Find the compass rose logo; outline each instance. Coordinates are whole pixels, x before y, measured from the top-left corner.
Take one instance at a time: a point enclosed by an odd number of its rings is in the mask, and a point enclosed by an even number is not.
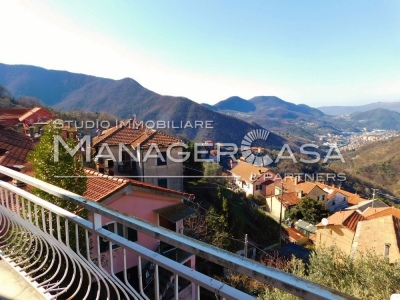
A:
[[[266,166],[272,163],[273,161],[268,154],[263,155],[259,153],[261,151],[253,152],[251,146],[255,140],[267,140],[268,136],[269,136],[270,132],[264,129],[257,129],[249,132],[245,135],[241,143],[241,151],[243,156],[248,163],[259,166]]]

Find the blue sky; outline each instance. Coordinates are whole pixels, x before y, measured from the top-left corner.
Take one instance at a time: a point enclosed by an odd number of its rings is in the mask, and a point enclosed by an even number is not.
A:
[[[0,55],[0,62],[11,64],[29,64],[51,69],[64,70],[117,79],[131,77],[146,87],[161,94],[187,97],[197,102],[214,103],[234,95],[248,99],[258,95],[274,95],[291,102],[308,104],[312,106],[337,105],[356,105],[379,101],[400,101],[400,1],[393,0],[277,1],[208,0],[196,1],[131,1],[127,0],[101,1],[10,0],[2,2],[0,24],[2,39]]]

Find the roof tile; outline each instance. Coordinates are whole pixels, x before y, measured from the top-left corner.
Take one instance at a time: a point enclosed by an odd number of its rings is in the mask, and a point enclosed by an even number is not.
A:
[[[347,211],[339,211],[328,217],[328,225],[326,226],[333,225],[340,225],[344,226],[353,231],[355,231],[357,227],[358,222],[361,221],[367,220],[363,215],[358,212],[354,210],[349,210],[351,211],[345,210]],[[316,226],[324,226],[321,222]]]
[[[159,131],[152,129],[147,128],[141,123],[136,122],[132,120],[130,121],[125,121],[111,128],[106,130],[99,136],[94,138],[93,143],[94,146],[104,143],[111,145],[126,144],[124,145],[130,144],[135,147],[139,144],[141,145],[141,148],[145,148],[152,144],[167,146],[172,144],[181,142],[180,140]]]
[[[240,176],[242,180],[244,180],[248,182],[253,182],[257,180],[266,173],[270,172],[271,173],[270,169],[264,167],[258,166],[242,161],[241,161],[231,170],[231,174],[235,176]]]

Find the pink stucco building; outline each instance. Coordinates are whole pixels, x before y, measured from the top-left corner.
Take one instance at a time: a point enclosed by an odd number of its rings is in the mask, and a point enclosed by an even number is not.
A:
[[[105,175],[94,170],[86,169],[87,179],[87,189],[83,196],[89,199],[126,214],[183,234],[183,219],[194,213],[194,210],[182,202],[189,200],[193,195],[161,187],[147,183]],[[173,247],[153,238],[117,223],[113,222],[103,217],[101,221],[104,228],[139,244],[151,250],[158,252],[195,270],[195,256]],[[113,254],[113,270],[117,277],[124,268],[123,250],[117,245],[112,245],[112,251],[110,251],[109,242],[100,237],[92,239],[92,259],[96,260],[98,246],[100,251],[102,266],[109,271],[111,267],[109,256]],[[137,277],[138,271],[138,256],[132,252],[127,252],[126,257],[127,268],[129,269],[128,276],[133,284],[138,281]],[[160,271],[160,293],[168,293],[168,289],[174,286],[172,274]],[[151,286],[152,276],[152,266],[142,262],[142,269],[144,280],[144,285],[153,290]],[[194,286],[179,282],[182,287],[179,295],[185,299],[192,299],[194,295]],[[89,216],[90,220],[94,216]]]

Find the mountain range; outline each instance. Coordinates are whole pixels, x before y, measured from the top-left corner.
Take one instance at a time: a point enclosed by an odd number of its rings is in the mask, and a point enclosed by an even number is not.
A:
[[[371,110],[380,108],[395,111],[400,113],[400,101],[398,102],[379,102],[371,103],[363,105],[355,106],[327,106],[319,107],[318,109],[328,115],[346,115],[357,112],[363,112]]]
[[[45,105],[64,110],[104,111],[123,119],[135,117],[139,120],[148,121],[162,121],[166,124],[172,124],[166,128],[161,128],[165,132],[194,141],[203,141],[210,139],[216,142],[235,143],[239,145],[246,134],[253,130],[264,128],[253,122],[249,122],[227,115],[219,113],[184,97],[163,96],[145,88],[133,79],[127,78],[116,80],[62,71],[48,70],[39,67],[23,65],[12,65],[0,64],[0,85],[5,86],[15,97],[30,96],[38,98]],[[271,132],[268,138],[268,145],[273,148],[280,148],[284,143],[293,143],[278,135]],[[208,121],[212,128],[205,128],[195,127],[195,121],[204,123]],[[188,120],[193,127],[179,128],[182,121],[185,125]]]
[[[5,86],[15,97],[30,96],[38,98],[45,105],[64,110],[78,110],[110,113],[121,119],[136,117],[137,119],[147,121],[162,121],[168,124],[178,124],[189,121],[192,125],[197,121],[212,123],[212,128],[162,128],[168,133],[194,141],[203,141],[208,139],[221,142],[232,142],[239,145],[246,134],[252,130],[264,128],[272,132],[268,139],[269,147],[278,148],[287,143],[293,145],[315,140],[317,135],[340,134],[344,131],[356,132],[365,129],[389,129],[400,130],[400,114],[394,110],[400,110],[400,103],[386,103],[382,102],[354,107],[325,107],[318,109],[302,104],[294,104],[283,100],[275,96],[258,96],[247,100],[236,96],[230,97],[213,105],[196,103],[187,98],[160,95],[144,87],[132,78],[116,80],[62,71],[52,70],[26,65],[8,65],[0,63],[0,85]],[[339,108],[346,114],[338,117]],[[393,110],[379,107],[379,105],[388,107]]]

